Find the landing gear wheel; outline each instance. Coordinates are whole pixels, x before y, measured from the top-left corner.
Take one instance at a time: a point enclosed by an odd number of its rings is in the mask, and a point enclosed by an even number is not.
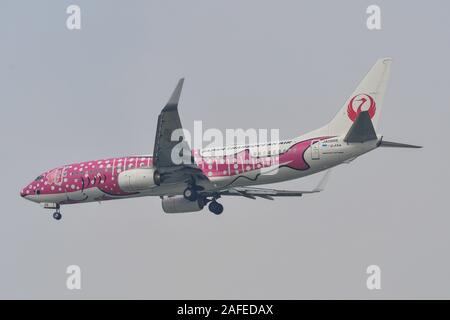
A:
[[[62,217],[61,213],[58,211],[57,211],[53,213],[53,218],[56,220],[60,220]]]
[[[183,193],[184,198],[190,201],[194,201],[197,200],[198,196],[196,191],[194,189],[190,188],[186,188]]]
[[[223,211],[223,205],[214,200],[213,202],[212,200],[208,206],[208,209],[214,214],[216,215],[220,215]]]

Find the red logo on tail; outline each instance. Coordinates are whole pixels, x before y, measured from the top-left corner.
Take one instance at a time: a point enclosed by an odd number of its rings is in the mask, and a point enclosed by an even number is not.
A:
[[[372,119],[375,114],[376,110],[375,101],[370,95],[366,94],[360,94],[355,96],[350,100],[350,101],[348,105],[347,112],[349,118],[353,121],[355,121],[355,120],[361,111],[363,111],[367,110],[371,119]],[[365,110],[363,110],[363,107],[365,107]]]

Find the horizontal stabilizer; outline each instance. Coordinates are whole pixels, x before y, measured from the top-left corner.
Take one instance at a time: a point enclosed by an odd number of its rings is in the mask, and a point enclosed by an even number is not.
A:
[[[352,143],[358,142],[361,143],[363,142],[377,139],[377,137],[368,111],[362,111],[357,117],[352,125],[344,139],[345,142]]]
[[[385,141],[381,140],[379,144],[380,147],[386,147],[403,148],[422,148],[422,146],[413,145],[400,143],[394,142]]]

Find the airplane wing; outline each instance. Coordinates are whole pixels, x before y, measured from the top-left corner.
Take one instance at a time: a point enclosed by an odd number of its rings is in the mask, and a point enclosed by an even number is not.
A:
[[[172,133],[177,130],[183,130],[178,112],[178,104],[180,97],[184,79],[180,79],[172,95],[158,117],[157,129],[155,139],[153,158],[154,165],[158,167],[171,167],[176,165],[172,160],[171,154],[173,148],[181,141],[172,141]],[[184,135],[180,139],[184,139]]]
[[[256,197],[264,198],[268,200],[274,200],[273,197],[284,196],[302,196],[303,192],[299,191],[277,190],[278,189],[260,188],[240,187],[231,188],[220,192],[220,195],[229,196],[241,196],[252,199],[256,199]]]
[[[153,165],[158,172],[160,178],[160,182],[165,183],[180,182],[184,181],[188,182],[194,179],[209,180],[203,173],[201,169],[196,166],[192,158],[191,151],[182,131],[182,127],[178,111],[178,105],[184,81],[183,77],[179,81],[175,89],[166,105],[162,110],[158,118],[157,128],[154,147],[153,158]],[[174,161],[173,152],[178,152],[178,157],[174,157],[179,161]]]
[[[302,196],[303,194],[316,193],[323,191],[326,184],[329,178],[330,170],[328,170],[324,175],[318,184],[314,189],[306,191],[297,191],[281,190],[265,188],[243,187],[234,187],[224,190],[217,192],[221,195],[228,196],[241,196],[252,199],[256,199],[258,197],[263,198],[269,200],[273,200],[273,197],[281,197]]]

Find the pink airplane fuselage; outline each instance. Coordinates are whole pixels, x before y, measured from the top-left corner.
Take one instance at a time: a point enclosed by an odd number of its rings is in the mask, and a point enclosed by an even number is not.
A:
[[[151,190],[127,192],[119,186],[119,176],[122,172],[138,168],[153,168],[152,156],[145,155],[143,156],[131,156],[89,161],[62,166],[43,173],[21,190],[21,196],[36,202],[42,202],[66,204],[151,195],[170,195],[181,194],[185,186],[181,184],[169,186],[154,186]],[[236,150],[221,156],[205,156],[197,150],[193,150],[193,154],[196,164],[203,172],[206,177],[218,188],[240,185],[249,185],[262,184],[292,179],[311,174],[319,170],[311,170],[311,163],[320,159],[312,160],[311,152],[307,152],[314,144],[323,142],[333,137],[318,137],[295,142],[291,141],[275,143],[281,145],[279,153],[275,155],[257,156],[251,152],[252,148],[247,146],[238,146]],[[262,174],[262,170],[266,170],[272,168],[279,169],[271,174]]]

